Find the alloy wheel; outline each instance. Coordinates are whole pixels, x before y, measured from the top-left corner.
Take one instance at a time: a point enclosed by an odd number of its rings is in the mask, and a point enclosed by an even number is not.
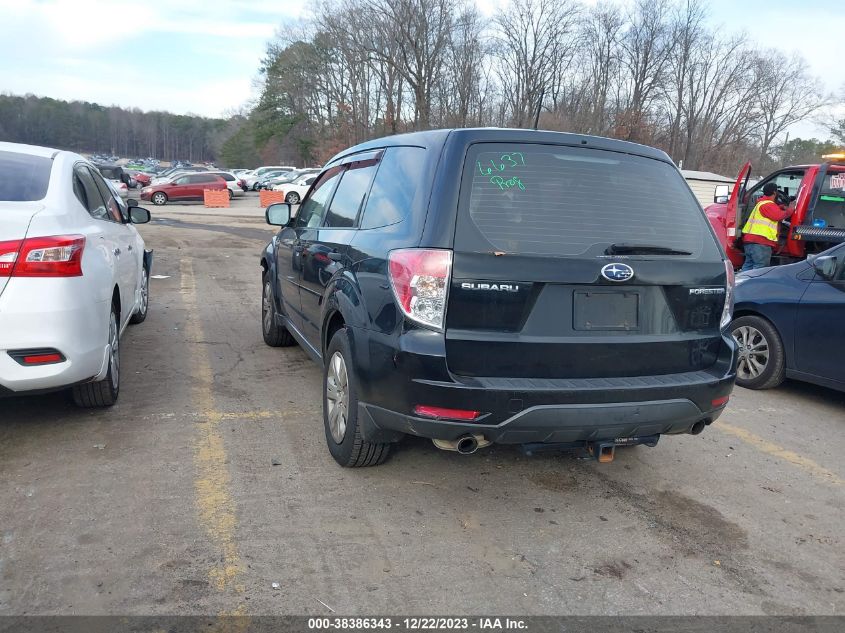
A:
[[[270,281],[265,281],[262,299],[262,320],[265,333],[270,333],[273,324],[272,293],[272,289]]]
[[[335,352],[329,363],[326,381],[326,398],[329,429],[334,441],[339,444],[343,441],[346,432],[348,415],[349,391],[348,374],[343,355],[339,352]]]
[[[739,358],[737,368],[737,375],[743,380],[751,380],[760,376],[765,369],[769,361],[769,347],[767,339],[759,330],[751,326],[745,325],[735,329],[732,333],[739,346]]]
[[[140,294],[140,299],[139,314],[143,315],[147,313],[149,298],[149,275],[147,269],[143,267],[142,272],[142,276]]]

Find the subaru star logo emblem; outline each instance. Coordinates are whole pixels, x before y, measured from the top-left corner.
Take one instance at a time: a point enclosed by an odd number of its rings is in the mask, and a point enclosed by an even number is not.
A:
[[[601,275],[607,280],[615,282],[622,282],[630,280],[634,275],[633,269],[628,265],[620,263],[612,263],[604,266],[601,270]]]

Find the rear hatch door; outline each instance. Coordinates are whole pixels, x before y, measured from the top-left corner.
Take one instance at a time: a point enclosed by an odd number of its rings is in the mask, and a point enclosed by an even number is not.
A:
[[[453,375],[547,379],[651,376],[700,370],[714,365],[721,347],[720,320],[725,300],[726,271],[722,256],[701,208],[674,165],[641,156],[588,148],[534,144],[506,145],[486,143],[471,146],[464,170],[454,244],[453,270],[446,319],[447,363]]]

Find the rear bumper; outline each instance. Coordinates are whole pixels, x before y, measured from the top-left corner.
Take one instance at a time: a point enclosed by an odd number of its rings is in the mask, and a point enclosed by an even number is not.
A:
[[[40,280],[12,279],[0,299],[0,396],[59,389],[99,377],[106,371],[109,346],[107,338],[108,328],[109,302],[98,301],[82,277],[66,279],[44,279]],[[10,350],[49,348],[58,350],[65,358],[63,362],[37,366],[22,366],[8,354]]]
[[[650,376],[572,379],[516,379],[455,376],[448,371],[442,350],[442,335],[420,330],[404,333],[400,338],[399,349],[386,345],[387,339],[369,331],[352,328],[358,375],[362,378],[359,388],[359,423],[366,440],[383,442],[398,441],[403,434],[453,441],[464,434],[480,434],[492,442],[516,444],[542,442],[557,443],[605,440],[627,437],[688,433],[699,423],[709,424],[720,416],[735,381],[735,342],[726,336],[717,361],[711,368],[695,372]],[[482,412],[477,420],[471,422],[427,419],[412,414],[416,404]]]
[[[402,414],[366,404],[359,405],[359,423],[365,438],[371,441],[395,441],[397,433],[448,440],[454,440],[466,434],[481,434],[490,442],[506,444],[587,442],[659,435],[689,433],[698,422],[709,424],[721,414],[723,407],[704,413],[692,401],[685,399],[604,404],[572,404],[540,405],[528,408],[495,425],[426,419]]]

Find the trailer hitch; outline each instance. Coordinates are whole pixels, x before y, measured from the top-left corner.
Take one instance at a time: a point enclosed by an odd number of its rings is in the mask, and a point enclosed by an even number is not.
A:
[[[520,447],[526,455],[530,456],[536,453],[543,452],[569,450],[577,450],[586,451],[587,455],[603,463],[608,463],[614,460],[616,447],[642,445],[653,447],[657,445],[660,435],[654,435],[623,437],[619,438],[595,441],[590,441],[555,443],[532,443],[524,444]]]

